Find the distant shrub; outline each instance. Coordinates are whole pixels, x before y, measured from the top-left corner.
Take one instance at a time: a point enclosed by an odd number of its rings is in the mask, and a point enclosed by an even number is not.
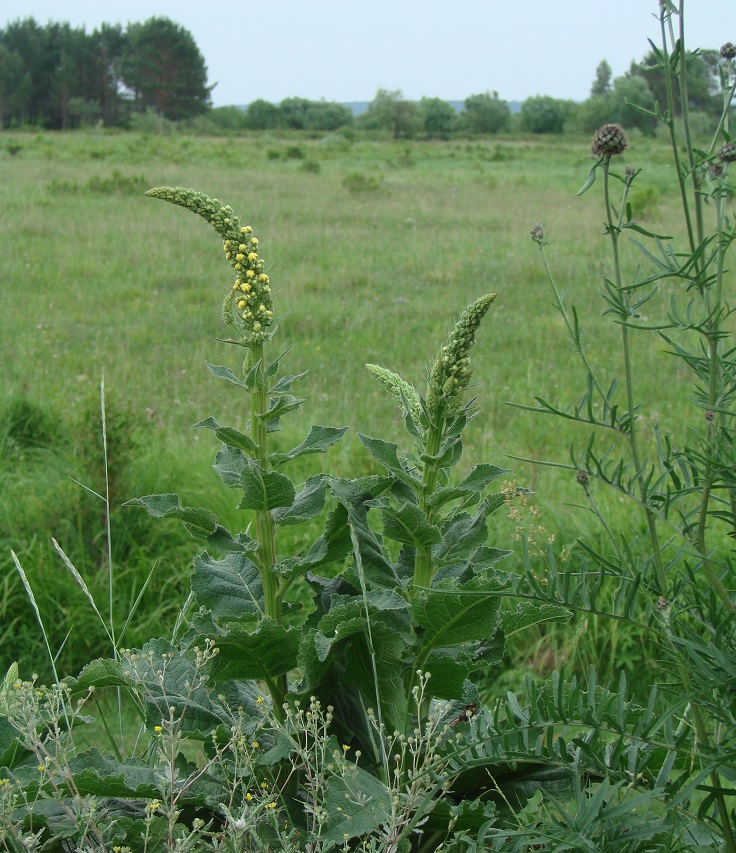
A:
[[[321,170],[321,166],[318,160],[311,159],[307,159],[302,162],[300,167],[302,171],[309,173],[318,174]]]
[[[375,192],[379,190],[381,185],[381,181],[373,175],[368,175],[358,172],[353,172],[343,176],[342,184],[349,192],[359,194],[357,193]]]

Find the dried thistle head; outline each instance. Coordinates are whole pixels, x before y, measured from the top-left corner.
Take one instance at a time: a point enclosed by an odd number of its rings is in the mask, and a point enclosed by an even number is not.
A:
[[[221,206],[220,202],[200,192],[180,187],[157,187],[146,192],[147,196],[160,199],[185,208],[205,219],[222,238],[226,259],[235,272],[237,277],[223,304],[223,320],[237,329],[246,343],[254,343],[268,339],[272,333],[269,329],[273,326],[273,310],[269,277],[264,271],[264,263],[259,254],[259,243],[250,225],[240,227],[240,222],[230,206]]]
[[[721,147],[717,153],[718,159],[723,163],[730,163],[736,161],[736,143],[728,142]]]
[[[603,125],[594,134],[591,146],[591,151],[594,157],[610,157],[622,154],[626,149],[628,145],[628,140],[623,130],[620,125],[611,123]]]
[[[734,59],[736,56],[736,45],[730,42],[727,42],[721,46],[720,50],[720,54],[721,58],[728,61]]]

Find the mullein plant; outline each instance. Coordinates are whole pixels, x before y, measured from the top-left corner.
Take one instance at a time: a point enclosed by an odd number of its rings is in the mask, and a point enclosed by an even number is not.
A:
[[[197,424],[221,441],[213,467],[225,485],[238,491],[245,529],[231,533],[208,508],[184,506],[177,494],[150,495],[130,501],[157,517],[177,519],[208,548],[195,558],[190,593],[173,639],[153,639],[140,650],[122,650],[116,659],[92,662],[67,688],[74,695],[113,685],[130,691],[152,740],[146,766],[133,758],[79,757],[75,792],[99,794],[118,838],[187,838],[233,820],[244,830],[252,803],[261,804],[264,819],[277,815],[309,838],[308,849],[331,849],[361,837],[370,849],[436,849],[454,832],[476,830],[529,799],[543,784],[560,789],[572,782],[573,770],[561,765],[553,743],[530,753],[521,733],[497,733],[501,722],[484,708],[472,676],[503,657],[505,634],[548,619],[567,619],[567,608],[520,601],[507,610],[503,603],[510,581],[496,564],[511,552],[488,544],[487,516],[508,502],[508,484],[496,494],[489,491],[505,470],[482,462],[454,481],[451,473],[462,457],[462,434],[476,414],[467,395],[472,376],[470,355],[494,294],[479,297],[461,315],[428,371],[425,394],[386,367],[367,366],[399,403],[411,446],[406,451],[380,438],[359,437],[382,472],[354,480],[318,474],[297,485],[285,472],[295,459],[330,450],[346,429],[313,425],[299,444],[287,450],[272,447],[281,420],[304,402],[290,393],[299,376],[280,372],[283,355],[267,355],[277,329],[270,281],[256,236],[229,207],[195,190],[161,187],[147,193],[201,216],[218,233],[234,277],[221,307],[230,346],[242,354],[241,369],[207,363],[212,375],[248,398],[245,430],[222,425],[211,416]],[[337,746],[357,757],[348,788],[343,771],[324,772],[305,759],[285,733],[300,708],[325,709],[326,729],[307,738],[321,755]],[[282,531],[300,523],[323,532],[297,555],[282,546]],[[55,795],[35,785],[35,797],[18,811],[31,827],[45,827],[37,802]],[[14,786],[33,773],[31,754],[19,748],[10,761]],[[180,747],[188,740],[200,741],[204,762],[193,766]],[[250,744],[248,770],[243,770],[240,741]],[[55,791],[68,784],[60,770]],[[312,607],[300,609],[307,591]]]
[[[733,757],[736,746],[733,682],[736,666],[736,577],[729,539],[736,536],[736,410],[736,349],[731,341],[732,314],[728,286],[734,280],[725,261],[736,231],[727,203],[733,187],[728,178],[736,157],[731,107],[736,86],[735,48],[730,42],[721,47],[719,67],[724,109],[709,147],[698,149],[691,138],[687,90],[683,10],[666,1],[660,4],[661,45],[653,53],[666,81],[667,105],[658,105],[654,114],[671,136],[686,244],[675,250],[667,237],[653,233],[634,221],[629,193],[640,172],[631,166],[616,168],[629,143],[621,126],[607,123],[595,133],[590,150],[594,163],[580,194],[587,192],[601,175],[604,233],[610,244],[611,268],[601,287],[606,313],[619,327],[622,375],[605,385],[596,366],[595,346],[585,339],[581,317],[554,278],[546,255],[547,238],[540,224],[530,234],[540,250],[555,302],[584,370],[586,387],[580,400],[563,409],[537,397],[538,406],[524,408],[577,421],[591,429],[585,448],[571,448],[567,467],[581,488],[587,508],[600,521],[604,544],[581,543],[578,558],[558,573],[550,554],[552,573],[544,589],[527,573],[538,600],[568,604],[586,614],[599,614],[633,626],[649,635],[656,660],[665,659],[669,683],[660,683],[650,706],[664,717],[679,717],[678,727],[662,739],[670,751],[669,769],[656,780],[671,819],[681,808],[698,830],[688,830],[689,843],[736,852]],[[646,331],[661,336],[678,372],[686,371],[692,379],[691,399],[697,404],[697,420],[668,435],[656,424],[650,442],[641,425],[647,403],[637,396],[637,370],[630,338]],[[599,492],[609,489],[640,510],[646,535],[629,541],[603,507]],[[627,275],[621,257],[621,241],[630,235],[642,253],[644,268]],[[670,308],[658,322],[645,321],[640,308],[652,311],[664,286]],[[603,451],[595,442],[607,434],[620,440]],[[675,123],[676,104],[682,108],[681,133]],[[574,577],[579,592],[569,594]]]

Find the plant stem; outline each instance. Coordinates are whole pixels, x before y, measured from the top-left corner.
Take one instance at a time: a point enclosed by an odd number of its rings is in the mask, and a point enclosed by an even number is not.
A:
[[[646,490],[641,478],[641,463],[639,454],[629,336],[628,316],[621,316],[622,339],[629,424],[628,437],[631,455],[640,489],[641,499],[645,506],[646,521],[652,545],[655,568],[660,595],[666,596],[667,585],[654,515],[646,505]],[[614,284],[625,309],[629,310],[628,297],[625,293],[622,286],[618,240],[620,231],[620,224],[614,224],[610,199],[609,174],[610,157],[603,160],[604,194],[608,231],[611,240],[614,269]]]
[[[279,592],[279,579],[273,568],[276,562],[275,526],[270,510],[256,510],[256,537],[258,544],[256,560],[264,591],[265,613],[278,624],[282,624],[282,601]],[[251,344],[244,366],[244,373],[256,366],[256,374],[250,396],[251,436],[256,445],[256,459],[264,471],[270,470],[267,423],[263,416],[268,409],[269,395],[269,385],[263,366],[264,348],[262,340]],[[283,704],[287,689],[286,674],[275,679],[270,679],[266,682],[271,696],[274,715],[279,722],[284,722]]]
[[[438,457],[441,445],[444,428],[444,416],[438,416],[439,423],[429,425],[425,446],[426,458],[424,462],[420,500],[420,507],[427,515],[428,520],[432,523],[431,512],[428,501],[435,492],[439,470],[439,464]],[[431,584],[434,566],[433,564],[432,545],[416,549],[413,589],[420,588],[428,588]]]

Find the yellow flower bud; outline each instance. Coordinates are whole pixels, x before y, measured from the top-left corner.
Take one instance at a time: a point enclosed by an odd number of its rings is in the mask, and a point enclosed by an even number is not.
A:
[[[242,311],[246,306],[246,301],[242,299],[238,301],[238,306],[237,304],[238,309]]]
[[[239,244],[238,248],[240,252],[245,252],[247,247],[246,248],[246,244],[240,243],[242,244]]]
[[[251,270],[247,270],[246,272],[246,276],[249,278],[251,278],[255,277],[255,273]]]
[[[242,269],[242,264],[238,263],[236,263],[234,267],[235,270],[237,271],[241,271]]]
[[[256,261],[258,257],[257,253],[253,252],[250,252],[247,257],[248,261],[252,262]]]
[[[257,238],[253,237],[252,237],[250,241],[253,246],[257,246],[259,241],[258,240]]]
[[[258,276],[258,280],[263,283],[268,282],[268,276],[262,273]]]
[[[236,260],[240,262],[242,262],[244,259],[245,261],[245,256],[243,253],[239,253],[237,254],[236,255]]]

